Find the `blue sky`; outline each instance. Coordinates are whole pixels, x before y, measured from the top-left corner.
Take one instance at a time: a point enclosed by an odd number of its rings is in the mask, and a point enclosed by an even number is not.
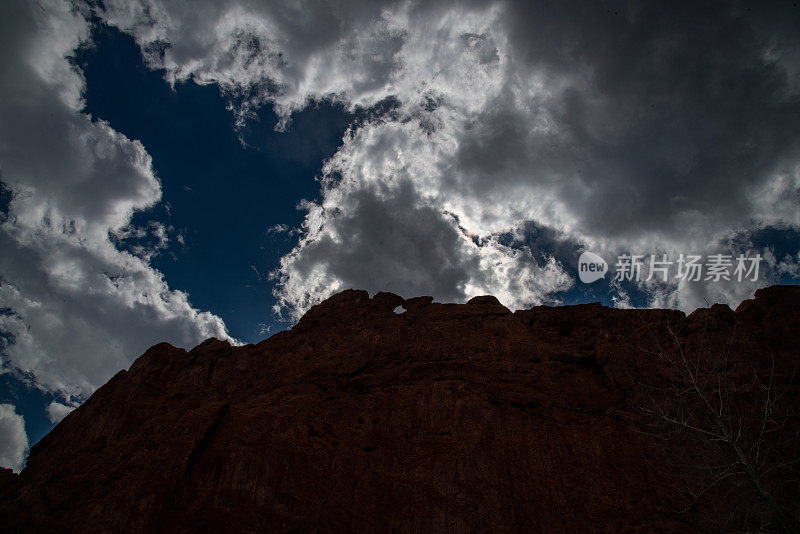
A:
[[[273,283],[267,275],[277,267],[277,260],[294,246],[289,235],[268,230],[279,225],[299,227],[304,215],[296,206],[303,199],[313,200],[320,194],[316,178],[324,160],[334,154],[353,115],[340,107],[322,102],[295,115],[288,132],[274,132],[277,118],[270,108],[262,108],[242,131],[236,131],[232,114],[226,110],[226,102],[215,85],[200,86],[188,80],[171,88],[164,81],[163,72],[148,70],[133,39],[114,28],[98,24],[93,31],[93,46],[81,50],[76,59],[86,78],[86,113],[103,120],[128,137],[140,140],[154,160],[153,168],[163,184],[162,201],[151,209],[135,214],[134,223],[145,225],[153,219],[171,227],[173,236],[182,235],[183,244],[173,239],[170,246],[154,257],[151,264],[165,275],[172,288],[188,292],[193,305],[225,318],[230,335],[248,343],[264,338],[262,325],[278,329],[271,310]],[[140,241],[135,239],[121,245],[130,247]]]
[[[339,290],[352,287],[461,303],[474,295],[495,294],[508,308],[600,301],[609,306],[670,307],[689,311],[718,301],[734,306],[765,285],[800,281],[800,49],[798,8],[790,3],[676,3],[635,7],[624,3],[434,2],[197,2],[118,0],[95,2],[47,0],[38,8],[21,0],[3,3],[0,102],[0,428],[0,464],[20,469],[29,447],[117,371],[126,367],[149,346],[163,340],[188,348],[211,336],[249,344],[290,326],[307,308]],[[680,255],[762,257],[758,278],[681,280],[676,261]],[[578,259],[583,251],[595,252],[609,263],[607,277],[588,285],[580,281]],[[641,280],[615,281],[616,259],[626,253],[645,257]],[[648,257],[671,259],[666,279],[648,279]]]

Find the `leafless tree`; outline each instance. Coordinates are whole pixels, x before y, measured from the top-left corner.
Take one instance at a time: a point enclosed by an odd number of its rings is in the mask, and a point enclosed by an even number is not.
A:
[[[773,354],[764,358],[764,347],[757,347],[732,330],[724,332],[717,328],[710,336],[705,326],[696,332],[678,334],[673,326],[668,324],[648,329],[652,342],[638,348],[650,358],[651,366],[636,377],[638,388],[634,402],[642,414],[643,432],[656,438],[661,450],[666,452],[660,463],[686,500],[685,512],[690,510],[722,529],[737,528],[743,530],[800,532],[800,443],[797,389],[793,387],[797,364],[784,355],[778,360]]]

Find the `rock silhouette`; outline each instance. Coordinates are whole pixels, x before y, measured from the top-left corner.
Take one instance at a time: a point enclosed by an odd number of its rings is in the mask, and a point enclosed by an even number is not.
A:
[[[637,409],[637,392],[645,377],[661,376],[657,347],[666,327],[691,351],[701,338],[707,347],[730,347],[762,373],[768,360],[774,382],[786,385],[782,434],[796,439],[779,454],[797,455],[798,394],[789,377],[797,364],[800,318],[800,286],[775,286],[761,290],[734,311],[719,304],[687,316],[675,310],[616,310],[596,304],[535,308],[512,313],[492,297],[477,297],[464,304],[440,304],[425,296],[406,300],[394,294],[347,290],[310,309],[295,326],[255,345],[236,347],[212,338],[188,352],[165,343],[155,345],[96,392],[33,447],[22,474],[0,471],[0,530],[27,532],[474,532],[695,531],[703,527],[701,514],[709,499],[719,501],[716,487],[686,511],[679,484],[662,469],[669,453],[658,436],[644,430],[647,416]]]

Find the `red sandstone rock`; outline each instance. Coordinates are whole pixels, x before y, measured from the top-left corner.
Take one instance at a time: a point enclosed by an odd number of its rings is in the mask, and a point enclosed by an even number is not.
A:
[[[121,371],[35,445],[20,476],[0,472],[0,531],[67,532],[475,532],[694,531],[701,527],[699,510],[678,513],[683,496],[660,467],[667,450],[659,439],[641,431],[647,422],[635,402],[642,383],[666,372],[654,350],[672,330],[689,352],[698,346],[701,332],[706,347],[731,345],[743,362],[777,362],[776,381],[788,377],[797,361],[800,287],[764,288],[734,311],[718,305],[689,315],[667,310],[615,310],[592,304],[510,312],[493,297],[477,297],[462,305],[432,303],[430,298],[403,299],[393,294],[347,290],[312,308],[295,327],[254,345],[236,347],[212,338],[188,352],[164,343],[152,347],[126,371]],[[782,431],[795,436],[800,425],[795,411]],[[785,407],[797,406],[798,390],[789,384]],[[408,311],[392,312],[400,304]]]

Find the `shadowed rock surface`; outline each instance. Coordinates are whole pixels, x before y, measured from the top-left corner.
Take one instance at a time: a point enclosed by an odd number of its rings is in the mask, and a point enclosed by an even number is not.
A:
[[[641,431],[644,417],[634,401],[642,377],[659,375],[658,345],[668,327],[690,351],[698,343],[727,347],[760,370],[771,361],[776,383],[787,384],[786,406],[798,406],[797,390],[787,379],[796,364],[800,322],[800,286],[772,286],[732,311],[726,305],[699,310],[689,316],[670,310],[616,310],[596,304],[536,308],[511,313],[493,297],[478,297],[462,305],[432,303],[430,298],[403,299],[393,294],[347,290],[310,309],[295,327],[255,345],[236,347],[212,338],[188,352],[163,343],[153,347],[107,383],[35,445],[21,475],[0,471],[0,530],[42,532],[305,532],[644,531],[696,531],[704,500],[680,514],[681,496],[659,465],[666,453],[658,438]],[[796,411],[780,432],[797,436]]]

